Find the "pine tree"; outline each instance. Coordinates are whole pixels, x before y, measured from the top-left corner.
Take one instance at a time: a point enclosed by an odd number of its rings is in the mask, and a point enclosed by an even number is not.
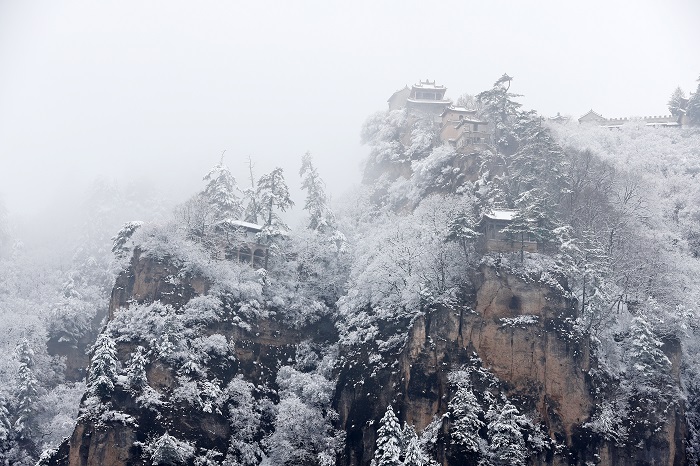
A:
[[[167,466],[186,464],[194,455],[195,450],[193,446],[186,442],[181,441],[170,435],[166,432],[152,443],[150,447],[152,464],[155,466],[160,465]]]
[[[469,245],[478,239],[481,234],[472,228],[476,226],[473,217],[465,213],[460,213],[451,220],[448,226],[448,230],[446,238],[447,241],[453,241],[459,244],[462,248],[466,260],[468,259],[469,253]]]
[[[629,336],[625,339],[626,355],[629,375],[634,391],[646,398],[652,403],[672,395],[673,383],[670,376],[672,363],[661,349],[663,344],[653,332],[650,323],[642,317],[638,316],[632,320],[629,331]]]
[[[146,386],[147,384],[146,366],[148,362],[145,354],[145,350],[142,346],[138,346],[136,350],[132,355],[130,359],[127,363],[127,367],[126,369],[129,386],[131,390],[140,390]]]
[[[403,436],[398,420],[391,406],[388,406],[385,414],[380,422],[380,426],[377,432],[376,446],[371,464],[373,466],[401,466],[401,440]]]
[[[244,189],[243,192],[246,205],[244,213],[244,220],[255,224],[259,223],[262,212],[262,206],[256,186],[253,169],[254,165],[250,157],[248,159],[249,177],[250,187]]]
[[[302,164],[299,173],[302,178],[302,189],[306,190],[307,194],[304,209],[308,211],[310,215],[308,226],[309,229],[323,233],[333,228],[335,219],[327,204],[327,198],[325,193],[324,184],[313,164],[311,155],[308,151],[302,158]]]
[[[557,202],[564,194],[569,192],[567,173],[567,162],[563,149],[555,140],[550,130],[542,124],[542,118],[534,111],[518,113],[514,120],[513,131],[518,140],[517,149],[511,158],[506,159],[507,165],[509,192],[510,198],[517,198],[527,191],[535,189],[539,190],[545,198],[551,199]]]
[[[210,170],[210,171],[203,179],[208,182],[202,194],[203,198],[215,209],[215,220],[220,221],[228,219],[239,219],[243,212],[243,208],[240,198],[237,194],[239,190],[235,179],[226,165],[223,164],[223,154],[222,160]]]
[[[27,438],[31,433],[31,422],[35,409],[35,405],[38,395],[38,382],[33,372],[34,362],[34,352],[25,338],[17,347],[16,352],[20,364],[17,379],[17,392],[16,396],[17,404],[14,418],[13,427],[14,432],[21,438]]]
[[[668,102],[668,108],[672,116],[679,117],[685,114],[688,101],[683,90],[678,86],[672,93]]]
[[[103,332],[98,338],[93,348],[93,356],[90,365],[87,380],[87,385],[88,391],[94,395],[104,398],[108,397],[114,389],[114,382],[116,378],[118,363],[115,342],[108,334]]]
[[[5,398],[0,395],[0,464],[3,464],[2,459],[4,458],[4,454],[10,447],[12,428],[10,415],[7,406]]]
[[[282,168],[277,167],[271,173],[261,176],[258,182],[257,191],[262,207],[264,226],[270,230],[287,229],[286,225],[281,221],[275,212],[276,209],[284,212],[295,204],[290,197],[288,188],[284,177]]]
[[[504,399],[504,405],[499,407],[495,402],[492,406],[486,416],[488,420],[489,453],[492,463],[496,466],[525,466],[527,459],[527,452],[525,442],[520,427],[522,421],[522,417],[516,407]]]
[[[111,251],[118,257],[124,257],[130,250],[127,244],[129,240],[138,228],[142,226],[144,222],[138,221],[129,221],[120,230],[115,237],[112,238],[113,244]]]
[[[497,150],[510,154],[514,152],[517,147],[517,140],[513,133],[513,126],[514,120],[518,113],[521,105],[513,100],[518,94],[509,93],[509,89],[512,77],[505,74],[495,82],[493,88],[487,91],[482,92],[476,96],[478,105],[481,109],[480,115],[493,124],[495,136],[495,146]]]
[[[417,435],[413,426],[404,426],[404,443],[403,466],[425,466],[429,464],[429,458],[423,450]]]
[[[687,104],[686,113],[689,123],[695,125],[700,125],[700,85],[699,83],[695,93],[691,94]],[[698,81],[700,84],[700,77]]]
[[[467,452],[476,453],[480,451],[479,436],[479,432],[485,425],[479,418],[483,411],[467,380],[461,382],[454,396],[449,402],[448,409],[450,414],[451,424],[450,433],[452,442],[458,445]]]

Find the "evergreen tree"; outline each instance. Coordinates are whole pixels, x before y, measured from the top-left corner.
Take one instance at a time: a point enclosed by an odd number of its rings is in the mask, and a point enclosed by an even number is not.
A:
[[[695,93],[692,93],[688,101],[686,110],[686,114],[689,122],[694,125],[700,125],[700,85],[699,83]],[[698,81],[700,84],[700,77]]]
[[[688,101],[683,90],[678,86],[673,92],[668,102],[668,108],[672,116],[679,117],[685,114]]]
[[[154,441],[150,446],[152,464],[155,466],[160,465],[175,466],[173,465],[187,464],[188,460],[194,456],[195,448],[188,443],[181,441],[170,435],[166,432]]]
[[[388,406],[385,414],[380,422],[380,426],[377,432],[376,446],[371,464],[371,466],[401,466],[401,442],[403,435],[399,422],[391,406]]]
[[[87,380],[87,387],[89,392],[94,395],[104,398],[108,397],[114,389],[114,384],[117,374],[117,356],[115,342],[108,334],[103,332],[98,338],[93,348],[93,354],[90,365]]]
[[[457,391],[448,406],[451,423],[450,434],[453,443],[458,445],[464,450],[469,453],[478,453],[480,450],[479,433],[480,429],[484,427],[484,423],[479,418],[483,411],[476,397],[468,380],[462,380],[458,385]]]
[[[288,188],[284,177],[282,168],[277,167],[271,173],[261,176],[258,182],[257,191],[262,207],[264,226],[269,230],[274,230],[287,229],[287,227],[276,214],[275,209],[284,212],[295,204],[290,197]]]
[[[146,386],[147,384],[146,366],[148,362],[146,358],[145,350],[142,346],[138,346],[128,362],[126,370],[128,383],[131,390],[140,390]]]
[[[499,407],[497,403],[493,404],[486,416],[489,421],[488,426],[489,448],[489,455],[492,462],[495,466],[525,466],[528,457],[525,442],[520,427],[523,422],[522,417],[516,407],[504,399],[504,405]]]
[[[0,464],[4,464],[2,461],[6,452],[8,451],[10,447],[12,428],[10,415],[7,407],[5,398],[0,395]]]
[[[429,458],[423,450],[418,437],[413,426],[406,426],[404,429],[404,443],[403,466],[425,466],[429,464]]]
[[[256,224],[260,221],[262,210],[262,204],[259,198],[259,194],[257,190],[253,171],[254,165],[250,157],[248,159],[249,176],[250,186],[244,189],[243,192],[246,205],[244,213],[244,221],[249,222]]]
[[[28,341],[25,339],[17,346],[16,353],[20,363],[17,380],[17,392],[16,397],[17,403],[13,425],[13,429],[20,439],[26,438],[31,435],[31,422],[35,409],[35,405],[38,395],[38,382],[33,372],[34,362],[34,353],[30,346]]]
[[[520,112],[514,120],[514,132],[518,141],[517,151],[507,161],[508,182],[511,198],[516,199],[526,191],[537,189],[552,203],[559,203],[564,194],[570,192],[567,175],[568,170],[566,157],[562,148],[555,140],[550,130],[542,124],[542,118],[534,111]]]
[[[476,96],[477,102],[481,109],[480,115],[492,124],[494,127],[495,146],[498,151],[508,154],[514,153],[517,147],[517,140],[513,132],[513,126],[514,120],[518,113],[521,105],[513,100],[518,94],[509,93],[509,89],[512,77],[505,74],[495,82],[493,88],[487,91],[482,92]]]
[[[243,212],[243,208],[240,198],[237,194],[239,190],[235,179],[226,165],[223,164],[223,154],[222,160],[210,170],[210,171],[203,179],[208,182],[202,194],[203,198],[214,208],[216,221],[220,221],[228,219],[239,219]]]
[[[138,228],[142,226],[144,222],[138,221],[129,221],[120,230],[115,237],[112,238],[113,244],[111,251],[118,257],[123,257],[131,250],[127,245],[129,240]]]
[[[462,248],[466,260],[469,258],[469,245],[476,241],[481,234],[472,228],[476,226],[473,217],[465,212],[458,214],[450,221],[446,238],[447,241],[452,241],[458,243]]]
[[[671,362],[661,349],[663,344],[654,334],[649,323],[643,317],[637,316],[631,321],[629,337],[627,339],[627,348],[632,374],[640,383],[652,383],[660,378],[664,380],[669,381],[667,377],[671,369]],[[666,387],[656,387],[665,389]]]
[[[310,215],[308,226],[309,229],[323,233],[334,227],[335,219],[327,204],[327,198],[325,193],[324,184],[313,164],[311,155],[308,151],[302,158],[302,164],[299,173],[302,178],[302,189],[306,190],[307,194],[304,209],[308,211]]]

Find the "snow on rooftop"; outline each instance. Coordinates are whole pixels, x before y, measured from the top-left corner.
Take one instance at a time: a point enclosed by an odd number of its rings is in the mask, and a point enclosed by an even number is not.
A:
[[[415,88],[430,89],[442,90],[446,87],[442,85],[437,85],[436,86],[435,81],[429,82],[431,81],[421,81],[417,84],[413,84]]]
[[[445,111],[461,112],[466,113],[476,113],[476,110],[465,107],[451,105],[447,107]]]
[[[260,231],[262,230],[262,226],[260,225],[240,220],[227,220],[226,222],[231,225],[246,228],[252,230]]]
[[[496,220],[502,220],[511,221],[517,212],[517,211],[513,210],[503,209],[492,209],[491,211],[484,214],[488,218]]]

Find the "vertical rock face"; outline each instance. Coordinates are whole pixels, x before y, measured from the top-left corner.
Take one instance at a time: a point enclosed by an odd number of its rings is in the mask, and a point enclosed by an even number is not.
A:
[[[378,422],[390,404],[402,420],[422,430],[437,418],[441,434],[435,449],[438,460],[444,465],[464,464],[456,459],[446,438],[449,422],[443,416],[455,390],[448,382],[448,374],[480,359],[481,365],[500,380],[501,389],[521,412],[534,413],[558,448],[542,453],[532,464],[585,466],[591,464],[630,466],[658,464],[685,465],[684,452],[685,425],[682,411],[669,412],[664,429],[650,435],[643,446],[616,447],[584,427],[595,410],[594,387],[590,375],[589,339],[572,331],[576,305],[566,297],[559,283],[518,277],[492,267],[483,266],[475,278],[473,293],[456,306],[436,305],[411,323],[405,346],[393,353],[383,353],[381,365],[368,350],[353,358],[341,358],[334,405],[339,414],[338,426],[347,433],[346,448],[337,465],[367,466],[372,458]],[[206,448],[225,450],[231,431],[225,417],[186,410],[175,403],[155,419],[153,413],[138,407],[131,394],[124,390],[113,393],[109,409],[131,416],[131,420],[96,423],[87,419],[79,422],[71,438],[44,464],[79,466],[150,464],[133,444],[149,440],[156,425]],[[258,386],[273,386],[278,368],[294,358],[296,344],[306,339],[329,343],[337,338],[330,320],[297,331],[273,319],[257,321],[248,329],[223,321],[210,324],[205,333],[223,335],[235,348],[235,361],[218,369],[210,368],[220,380],[229,380],[237,373]],[[110,316],[132,302],[164,301],[177,307],[210,287],[202,278],[179,276],[175,267],[138,256],[137,252],[129,269],[120,275],[112,295]],[[157,361],[147,366],[148,385],[167,396],[177,383],[174,369]],[[664,348],[672,362],[677,383],[680,360],[680,344],[668,341]],[[121,345],[119,359],[125,362],[133,348]]]
[[[140,251],[136,250],[133,256],[129,267],[118,276],[110,298],[109,311],[109,320],[113,318],[116,310],[121,307],[126,307],[132,302],[139,303],[159,301],[165,304],[180,306],[196,296],[204,294],[208,291],[210,284],[199,276],[182,276],[178,268],[166,260],[142,259]]]
[[[345,465],[367,465],[372,458],[377,423],[388,405],[394,406],[401,420],[414,424],[417,430],[425,428],[435,417],[445,414],[453,391],[447,380],[448,373],[466,364],[475,355],[481,359],[483,366],[500,379],[507,396],[516,402],[522,412],[536,413],[546,428],[546,433],[560,445],[560,454],[543,454],[536,464],[601,464],[618,465],[685,464],[683,445],[684,433],[682,413],[669,413],[666,428],[652,437],[652,448],[617,448],[583,427],[595,410],[594,388],[588,375],[590,360],[588,338],[575,338],[571,328],[575,313],[575,304],[549,285],[513,276],[489,267],[482,267],[470,302],[457,309],[437,307],[415,321],[404,349],[388,369],[378,371],[376,377],[362,379],[355,366],[341,369],[337,398],[342,427],[348,432]],[[452,461],[448,445],[439,445],[438,455],[444,465],[462,464]],[[680,349],[668,347],[677,374]],[[444,421],[442,427],[443,433],[448,423]]]

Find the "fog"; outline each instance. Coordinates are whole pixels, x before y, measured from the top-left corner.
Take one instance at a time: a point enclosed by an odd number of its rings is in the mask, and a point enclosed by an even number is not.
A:
[[[0,198],[16,224],[59,222],[64,208],[80,209],[94,183],[112,183],[126,190],[134,183],[162,193],[173,202],[182,201],[202,187],[202,178],[225,150],[225,160],[242,185],[246,183],[248,156],[253,159],[257,176],[278,165],[284,168],[299,210],[303,203],[297,173],[303,152],[311,151],[333,197],[360,181],[361,163],[367,151],[359,142],[361,124],[370,113],[386,108],[386,99],[396,90],[426,77],[447,86],[450,99],[488,89],[504,71],[514,77],[511,90],[523,95],[521,103],[546,115],[567,114],[577,118],[591,108],[606,116],[666,114],[666,101],[676,85],[692,91],[700,70],[696,47],[700,42],[700,5],[696,0],[595,2],[540,1],[536,2],[475,1],[425,2],[298,2],[66,1],[0,2]]]

